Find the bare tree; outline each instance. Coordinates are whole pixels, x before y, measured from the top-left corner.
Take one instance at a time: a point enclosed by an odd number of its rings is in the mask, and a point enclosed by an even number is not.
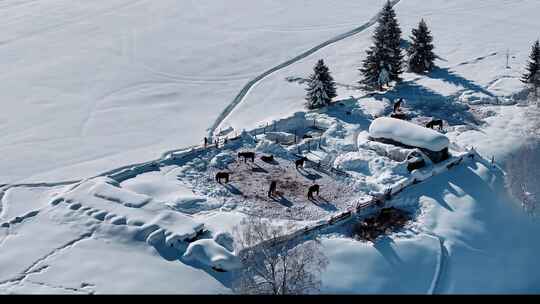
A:
[[[523,138],[526,138],[526,144],[520,148],[508,158],[505,164],[506,176],[505,174],[506,185],[512,195],[521,202],[522,206],[526,212],[533,216],[539,216],[540,198],[540,108],[529,106],[525,114],[524,125]]]
[[[249,215],[234,231],[236,251],[241,259],[244,267],[235,273],[236,280],[233,285],[233,290],[240,294],[272,294],[276,295],[293,294],[307,294],[319,292],[321,285],[320,275],[329,262],[320,249],[320,242],[316,240],[308,241],[294,247],[291,241],[282,240],[286,230],[284,226],[274,226],[267,220]]]

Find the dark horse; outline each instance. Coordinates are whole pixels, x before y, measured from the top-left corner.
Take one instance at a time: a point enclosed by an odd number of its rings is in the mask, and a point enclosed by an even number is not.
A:
[[[305,161],[308,160],[306,157],[303,157],[295,161],[295,165],[297,170],[299,168],[297,167],[302,167],[303,169]]]
[[[262,157],[261,155],[261,160],[265,162],[270,163],[274,161],[274,156],[272,155],[268,155],[270,156],[263,155]]]
[[[319,195],[320,186],[317,184],[310,186],[308,190],[308,194],[307,195],[308,199],[312,200],[313,198],[313,193],[317,193],[315,194]]]
[[[215,178],[218,183],[221,183],[221,180],[224,179],[225,181],[225,183],[227,183],[229,182],[230,174],[229,172],[218,172],[215,177]]]
[[[277,188],[277,182],[275,181],[271,181],[271,182],[268,193],[268,197],[272,197],[274,195]]]
[[[432,129],[436,126],[438,126],[439,130],[442,130],[443,128],[443,120],[439,119],[432,119],[431,121],[426,124],[426,128],[430,128]]]
[[[403,102],[403,98],[399,98],[399,100],[398,101],[394,103],[393,108],[393,112],[396,113],[399,109],[400,111],[401,105]]]
[[[245,163],[246,161],[247,163],[247,159],[251,159],[251,162],[254,162],[255,157],[255,153],[253,152],[239,152],[238,154],[238,158],[243,158]]]

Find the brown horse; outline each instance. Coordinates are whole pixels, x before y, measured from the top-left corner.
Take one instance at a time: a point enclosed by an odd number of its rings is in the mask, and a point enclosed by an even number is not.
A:
[[[308,160],[306,157],[303,157],[295,161],[295,165],[297,170],[300,167],[302,167],[303,169],[305,161]]]
[[[403,98],[399,98],[399,99],[395,104],[394,102],[393,108],[393,112],[395,113],[399,111],[401,107],[401,105],[403,102]]]
[[[224,179],[225,181],[225,183],[227,183],[229,182],[230,174],[229,172],[218,172],[215,177],[215,180],[219,183],[221,184],[221,180]]]
[[[268,155],[270,156],[263,155],[262,157],[261,155],[261,160],[268,163],[272,163],[274,160],[274,156],[272,155]]]
[[[277,181],[271,181],[271,182],[268,193],[268,197],[273,197],[273,195],[274,195],[277,188]]]
[[[426,128],[430,128],[432,129],[436,126],[438,126],[439,130],[442,130],[443,128],[443,120],[439,119],[432,119],[431,121],[426,124]]]
[[[245,163],[247,162],[247,159],[251,159],[251,162],[254,162],[255,157],[255,153],[253,152],[239,152],[237,156],[239,158],[243,158]]]
[[[307,195],[308,199],[312,200],[313,198],[313,193],[316,193],[318,197],[319,194],[320,186],[317,184],[314,185],[310,186],[308,190],[308,194]]]

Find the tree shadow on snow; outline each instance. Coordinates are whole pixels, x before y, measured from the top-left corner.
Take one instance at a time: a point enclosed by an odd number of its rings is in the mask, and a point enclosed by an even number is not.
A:
[[[491,97],[495,97],[495,95],[487,90],[483,87],[470,80],[465,78],[446,68],[435,67],[432,72],[428,74],[429,78],[438,79],[451,84],[462,87],[468,90],[479,92]]]
[[[352,96],[348,97],[350,98],[338,100],[331,105],[331,106],[326,108],[325,114],[330,117],[335,118],[346,123],[359,125],[363,127],[368,128],[371,122],[370,116],[364,113],[360,108],[358,104],[358,99]]]
[[[403,81],[393,90],[378,94],[372,96],[377,100],[384,101],[388,100],[393,101],[401,98],[405,98],[405,107],[409,110],[408,114],[414,117],[419,116],[431,117],[444,119],[451,125],[478,125],[482,123],[473,114],[468,111],[468,106],[455,101],[456,95],[445,96],[412,81]],[[393,109],[389,103],[382,115],[389,116]]]
[[[387,236],[383,236],[378,238],[374,243],[373,246],[387,261],[391,266],[396,268],[400,267],[400,265],[404,264],[403,260],[400,258],[396,251],[391,245],[395,243],[392,239]]]

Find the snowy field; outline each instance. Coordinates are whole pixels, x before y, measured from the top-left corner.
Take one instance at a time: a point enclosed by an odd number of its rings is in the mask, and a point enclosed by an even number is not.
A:
[[[157,2],[144,0],[76,1],[59,0],[39,1],[6,0],[0,6],[3,32],[0,36],[0,64],[4,86],[2,94],[3,106],[0,115],[1,139],[0,184],[20,181],[67,180],[96,174],[116,167],[157,157],[165,150],[201,143],[207,129],[249,79],[311,47],[365,22],[377,12],[383,0],[366,0],[361,2],[323,1],[233,1],[214,1],[166,0]]]
[[[0,34],[5,106],[0,118],[2,129],[0,183],[90,178],[68,185],[14,187],[0,194],[0,293],[231,293],[231,272],[218,272],[211,268],[232,269],[238,266],[229,235],[249,212],[274,219],[273,223],[294,230],[353,206],[356,200],[385,190],[410,178],[405,162],[394,160],[409,152],[402,149],[387,150],[366,140],[372,119],[388,114],[394,98],[405,97],[404,109],[418,125],[433,117],[446,119],[445,134],[450,140],[450,151],[457,156],[472,145],[485,159],[466,159],[457,167],[401,192],[391,204],[412,211],[415,219],[405,229],[371,243],[356,241],[338,229],[322,233],[322,247],[331,262],[322,276],[323,293],[540,293],[540,268],[536,238],[540,225],[526,216],[504,189],[504,172],[488,163],[493,155],[500,166],[508,155],[524,143],[528,126],[524,119],[527,108],[514,105],[523,94],[518,79],[539,26],[537,0],[424,1],[401,0],[395,7],[405,38],[423,17],[434,34],[438,68],[426,77],[406,73],[404,83],[388,93],[368,94],[358,89],[359,67],[370,44],[373,27],[324,48],[260,80],[217,128],[230,130],[229,136],[258,128],[256,139],[248,135],[217,150],[211,149],[182,158],[163,158],[155,169],[110,177],[88,177],[131,163],[156,159],[166,150],[198,144],[219,115],[250,79],[322,42],[368,22],[385,1],[234,1],[101,1],[89,3],[59,0],[41,2],[8,0],[0,4],[5,30]],[[304,80],[320,57],[327,63],[338,85],[338,104],[323,110],[304,112]],[[302,172],[293,168],[297,151],[347,173],[340,177],[325,175],[309,165]],[[269,201],[265,196],[270,178],[294,181],[292,189],[279,189],[287,200]],[[316,180],[320,181],[325,205],[306,201],[301,190]],[[237,162],[236,152],[250,149],[257,153],[256,164]],[[229,186],[215,183],[214,174],[222,169],[233,171]],[[274,153],[278,165],[263,163],[259,156]],[[296,136],[313,136],[279,146],[275,141],[289,141]],[[510,68],[505,68],[507,48],[510,52]],[[277,120],[277,130],[270,129]]]

